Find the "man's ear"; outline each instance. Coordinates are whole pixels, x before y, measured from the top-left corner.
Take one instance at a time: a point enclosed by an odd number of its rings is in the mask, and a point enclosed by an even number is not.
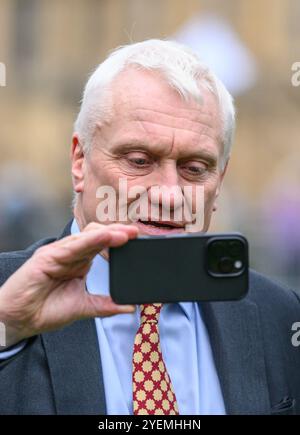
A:
[[[78,193],[83,191],[84,183],[84,158],[85,156],[82,145],[79,140],[78,134],[75,133],[72,138],[71,156],[72,168],[72,175],[73,187],[74,191]]]
[[[215,198],[215,202],[213,207],[213,211],[215,211],[217,210],[217,206],[216,201],[220,193],[220,191],[223,181],[224,177],[226,173],[229,161],[229,157],[228,160],[227,160],[224,168],[220,176],[220,178],[218,186],[216,192]]]

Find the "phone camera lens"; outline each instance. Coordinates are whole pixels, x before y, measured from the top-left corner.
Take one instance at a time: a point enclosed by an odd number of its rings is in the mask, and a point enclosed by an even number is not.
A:
[[[232,256],[237,257],[241,256],[242,252],[242,244],[238,241],[231,241],[229,244],[229,251]]]
[[[219,269],[221,273],[230,273],[234,271],[234,264],[231,258],[227,257],[222,257],[219,262]]]
[[[211,246],[211,254],[214,256],[212,257],[218,258],[224,255],[224,246],[222,242],[213,242]]]

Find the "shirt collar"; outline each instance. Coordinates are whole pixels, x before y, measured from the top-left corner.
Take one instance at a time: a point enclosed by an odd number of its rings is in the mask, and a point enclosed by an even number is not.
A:
[[[86,283],[88,290],[92,294],[105,295],[109,295],[109,266],[108,261],[103,258],[100,254],[95,256],[92,265],[88,273]],[[190,321],[192,320],[193,312],[193,302],[179,302],[178,304],[181,308]],[[76,234],[80,232],[79,226],[74,218],[71,227],[71,234]],[[99,280],[99,275],[101,276],[101,280]]]

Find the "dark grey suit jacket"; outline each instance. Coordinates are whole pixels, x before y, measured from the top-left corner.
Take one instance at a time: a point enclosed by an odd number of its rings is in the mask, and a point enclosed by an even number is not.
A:
[[[246,298],[236,302],[201,303],[201,308],[208,331],[223,394],[227,414],[300,414],[300,347],[294,347],[291,342],[292,333],[292,323],[300,321],[300,301],[296,293],[286,290],[258,273],[250,271],[250,289]],[[65,328],[31,338],[24,349],[18,354],[10,359],[0,363],[0,415],[7,414],[106,414],[106,409],[101,362],[94,319],[90,319],[76,322]],[[0,254],[0,285],[31,256],[39,246],[52,242],[55,239],[45,239],[23,251]],[[69,235],[70,230],[69,224],[61,236]]]

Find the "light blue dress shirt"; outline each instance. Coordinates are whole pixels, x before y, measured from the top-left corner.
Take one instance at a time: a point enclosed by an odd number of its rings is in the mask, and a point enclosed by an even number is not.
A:
[[[210,340],[197,303],[174,303],[163,305],[159,320],[159,327],[160,339],[163,357],[175,391],[180,414],[184,415],[193,414],[199,415],[206,414],[225,414],[224,402],[210,344]],[[135,335],[139,326],[140,311],[138,306],[135,313],[114,315],[110,317],[95,319],[101,358],[107,411],[107,415],[127,415],[133,413],[132,404],[132,354]],[[89,293],[97,295],[109,295],[109,264],[102,256],[96,255],[88,274],[86,283]],[[72,235],[80,231],[74,219],[71,230]],[[12,355],[2,351],[0,358],[4,359]],[[15,353],[21,349],[9,351]]]

